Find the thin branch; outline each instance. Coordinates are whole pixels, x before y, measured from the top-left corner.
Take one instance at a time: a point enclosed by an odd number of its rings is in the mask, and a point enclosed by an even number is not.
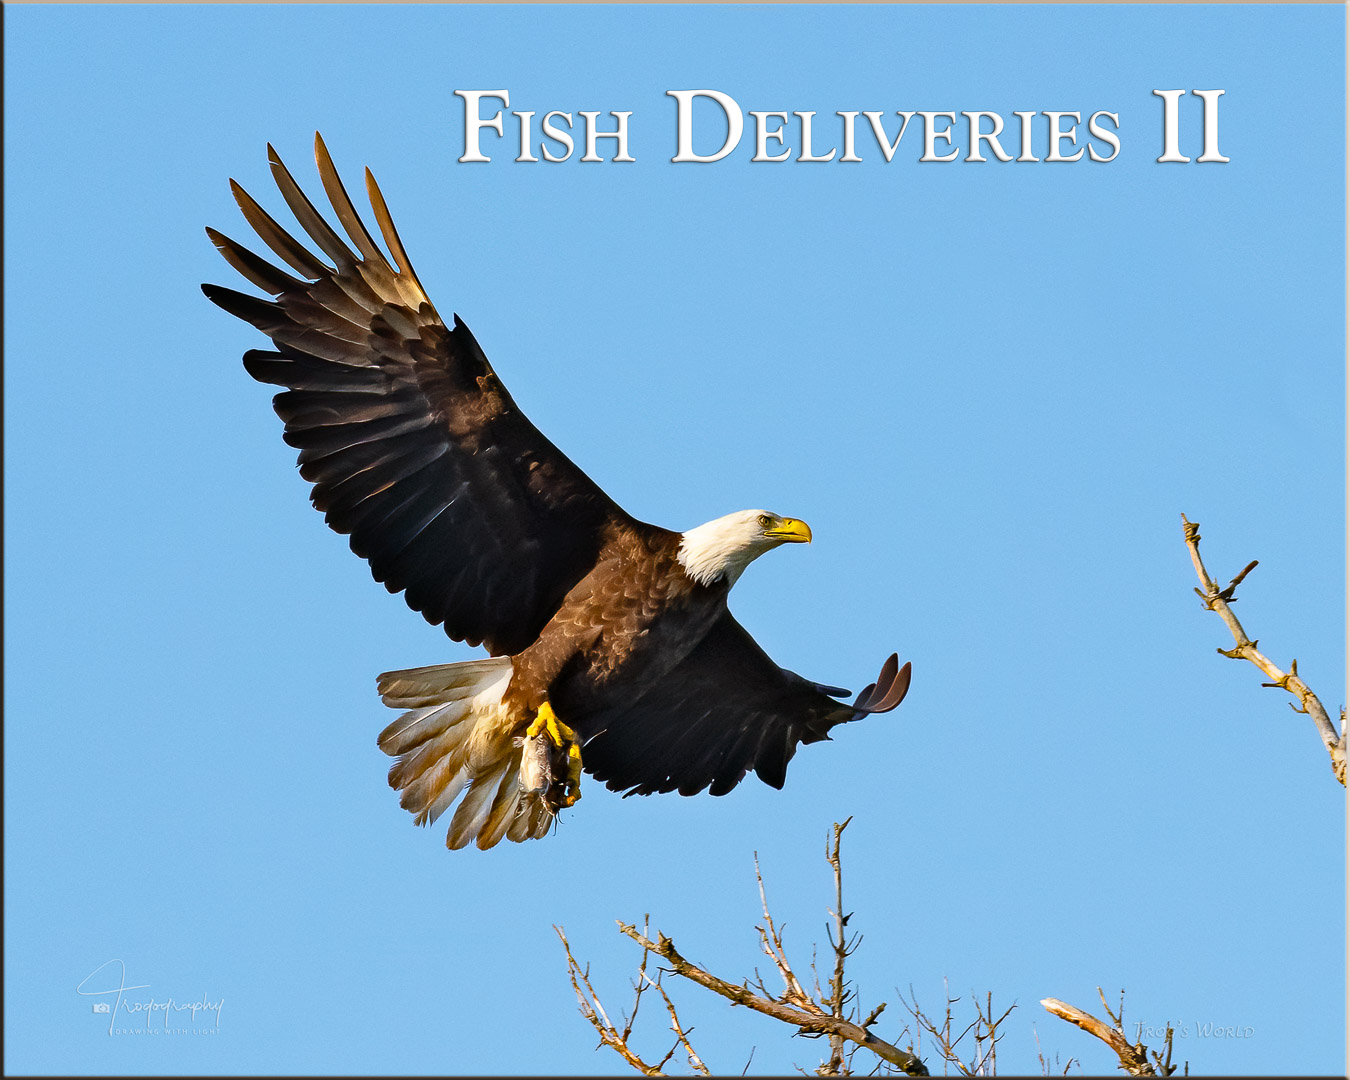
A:
[[[1288,673],[1259,652],[1257,640],[1249,638],[1229,605],[1237,600],[1235,589],[1258,563],[1253,560],[1222,590],[1209,575],[1199,553],[1200,536],[1198,523],[1192,523],[1182,514],[1185,541],[1202,588],[1195,590],[1208,610],[1216,612],[1228,627],[1235,641],[1235,648],[1231,650],[1217,649],[1219,653],[1230,658],[1247,660],[1260,669],[1271,681],[1261,685],[1286,690],[1299,701],[1295,711],[1310,715],[1330,755],[1334,774],[1342,785],[1346,784],[1347,758],[1344,717],[1345,713],[1341,711],[1341,728],[1339,732],[1319,699],[1298,675],[1296,660],[1292,661]]]
[[[756,927],[760,937],[762,950],[775,964],[784,982],[785,990],[782,1000],[801,1008],[812,1010],[818,1009],[813,998],[802,987],[787,959],[780,929],[776,926],[769,909],[765,887],[756,852],[754,863],[765,923],[765,927]],[[768,993],[760,979],[759,986],[767,997]]]
[[[632,1009],[625,1023],[621,1038],[626,1042],[630,1035],[634,1026],[640,1005],[641,997],[649,981],[646,975],[647,955],[644,951],[638,970],[638,977],[634,984],[635,995]],[[644,930],[648,924],[649,915],[644,915]]]
[[[928,1075],[922,1061],[914,1055],[880,1039],[856,1024],[816,1009],[814,1010],[755,994],[748,986],[729,983],[688,960],[680,954],[670,939],[660,932],[655,943],[631,925],[619,923],[620,931],[643,948],[665,959],[673,973],[716,993],[730,1001],[797,1027],[802,1034],[826,1035],[835,1034],[868,1050],[911,1075]]]
[[[648,1064],[627,1043],[644,988],[646,952],[643,959],[642,974],[636,994],[633,1012],[621,1033],[610,1020],[589,979],[589,968],[583,970],[573,955],[563,929],[555,924],[554,928],[564,946],[568,962],[569,976],[583,1016],[592,1024],[600,1035],[602,1045],[608,1045],[618,1053],[637,1071],[650,1076],[665,1076],[660,1067],[669,1059],[670,1054],[658,1065]]]
[[[834,969],[830,982],[830,996],[823,1002],[829,1008],[832,1015],[842,1020],[845,1016],[844,1010],[847,994],[845,986],[845,963],[848,956],[856,947],[856,940],[851,947],[846,938],[846,928],[851,914],[843,914],[842,891],[842,867],[840,855],[841,834],[851,821],[851,816],[842,823],[833,825],[833,847],[827,844],[826,858],[833,871],[835,885],[834,930],[831,940],[835,955]],[[844,1059],[844,1041],[841,1035],[835,1033],[830,1035],[831,1053],[829,1065],[831,1076],[847,1071]],[[869,1029],[877,1014],[873,1014],[863,1025],[864,1030]]]
[[[684,1027],[679,1020],[675,1006],[661,984],[660,976],[655,982],[645,975],[645,965],[649,952],[643,950],[643,977],[658,991],[664,1002],[671,1019],[671,1028],[677,1036],[677,1045],[683,1046],[691,1068],[697,1073],[705,1076],[712,1074],[693,1048],[687,1037],[693,1029]]]
[[[1174,1031],[1170,1023],[1166,1029],[1164,1041],[1164,1052],[1160,1054],[1156,1052],[1151,1052],[1151,1056],[1159,1076],[1170,1076],[1176,1069],[1171,1064]]]
[[[1015,1003],[1011,1005],[995,1020],[993,1013],[992,992],[987,992],[985,1005],[981,1007],[977,997],[973,998],[980,1021],[976,1029],[976,1043],[981,1049],[975,1064],[975,1071],[981,1075],[995,1075],[997,1071],[997,1046],[1004,1036],[998,1032],[1000,1026],[1017,1007]],[[982,1047],[986,1041],[988,1045],[987,1050]]]
[[[1169,1024],[1165,1038],[1166,1058],[1154,1052],[1151,1062],[1148,1048],[1140,1041],[1131,1044],[1123,1031],[1123,998],[1120,1014],[1112,1012],[1098,988],[1103,1005],[1113,1022],[1110,1026],[1096,1017],[1058,999],[1050,998],[1042,999],[1041,1004],[1054,1015],[1081,1028],[1107,1044],[1119,1060],[1121,1069],[1134,1076],[1168,1077],[1176,1070],[1170,1063],[1172,1030]]]
[[[1051,1076],[1050,1063],[1046,1058],[1040,1044],[1038,1033],[1033,1023],[1033,1035],[1035,1039],[1038,1051],[1038,1060],[1041,1066],[1042,1075]],[[1078,1060],[1071,1056],[1062,1068],[1062,1075],[1068,1075],[1070,1069]],[[1060,1065],[1058,1054],[1056,1054],[1055,1061],[1056,1068]]]
[[[897,987],[896,992],[902,1004],[914,1018],[920,1032],[926,1031],[935,1043],[938,1053],[963,1076],[994,1075],[997,1070],[996,1059],[997,1045],[1003,1038],[998,1029],[1016,1007],[1012,1005],[998,1017],[994,1018],[991,993],[986,995],[986,1003],[982,1007],[977,997],[971,996],[976,1008],[975,1018],[953,1037],[952,1006],[963,999],[951,997],[945,978],[945,1006],[941,1023],[928,1016],[918,1002],[916,994],[911,984],[909,1001]],[[960,1046],[968,1035],[973,1037],[974,1045],[969,1062],[964,1057]]]
[[[1105,998],[1102,988],[1098,986],[1099,999],[1105,1011],[1117,1029],[1123,1032],[1124,1028],[1124,1023],[1123,1019],[1124,1011],[1124,992],[1122,989],[1120,1003],[1118,1007],[1118,1012],[1113,1012]]]

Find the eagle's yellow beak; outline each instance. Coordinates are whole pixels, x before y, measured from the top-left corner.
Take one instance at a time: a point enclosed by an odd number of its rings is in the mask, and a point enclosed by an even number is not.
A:
[[[784,542],[796,542],[809,543],[813,539],[810,527],[804,521],[790,518],[782,518],[776,527],[767,531],[767,535]]]

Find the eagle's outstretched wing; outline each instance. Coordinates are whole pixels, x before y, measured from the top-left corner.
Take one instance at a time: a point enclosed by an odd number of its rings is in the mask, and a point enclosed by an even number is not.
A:
[[[299,276],[285,272],[211,228],[206,232],[228,262],[274,302],[213,285],[202,285],[207,298],[271,336],[277,351],[249,351],[243,361],[254,379],[288,388],[273,399],[288,443],[299,449],[300,474],[313,485],[311,500],[390,592],[404,591],[407,603],[454,638],[485,645],[493,654],[516,653],[533,641],[568,591],[593,565],[604,540],[614,528],[641,528],[520,412],[467,327],[455,316],[453,329],[443,323],[414,273],[372,174],[365,172],[370,201],[394,266],[374,243],[344,189],[322,140],[316,133],[315,158],[329,200],[355,252],[313,207],[269,144],[272,174],[297,221],[334,266],[327,265],[278,225],[237,183],[230,183],[245,218],[270,249]]]
[[[600,731],[586,742],[583,752],[584,769],[613,790],[636,794],[676,791],[689,796],[707,787],[714,796],[729,793],[751,768],[769,785],[780,789],[797,744],[823,740],[836,725],[897,707],[910,686],[911,664],[900,667],[894,654],[887,659],[875,683],[865,688],[851,705],[834,699],[849,692],[817,684],[776,665],[729,612],[722,615],[709,634],[656,685],[635,702],[588,719]]]

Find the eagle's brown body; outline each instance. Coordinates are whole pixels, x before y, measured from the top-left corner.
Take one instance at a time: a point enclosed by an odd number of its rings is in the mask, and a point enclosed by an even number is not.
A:
[[[454,639],[487,646],[487,659],[386,673],[378,681],[385,704],[406,710],[380,737],[380,747],[396,759],[388,779],[420,823],[434,820],[460,797],[447,838],[452,847],[542,836],[559,804],[549,786],[546,735],[572,764],[628,794],[666,791],[726,793],[750,770],[780,788],[797,745],[823,739],[835,725],[896,707],[909,684],[894,655],[852,705],[834,699],[847,692],[811,682],[775,665],[727,610],[727,592],[749,561],[780,543],[811,538],[803,523],[749,510],[679,533],[637,521],[620,508],[521,413],[463,321],[443,322],[414,273],[373,177],[366,184],[390,261],[363,225],[320,139],[315,139],[319,173],[346,240],[318,213],[269,146],[273,176],[291,211],[330,265],[284,230],[238,185],[231,185],[246,220],[293,275],[211,229],[207,232],[229,263],[274,301],[207,284],[208,298],[268,334],[276,349],[247,352],[243,363],[257,380],[286,388],[273,399],[316,506],[386,586]]]
[[[651,528],[641,532],[622,528],[602,549],[595,567],[568,592],[559,609],[528,648],[512,657],[515,673],[505,701],[531,716],[546,699],[585,739],[598,734],[593,718],[620,704],[638,700],[692,650],[726,611],[728,588],[724,581],[705,586],[691,579],[677,560],[680,534]]]

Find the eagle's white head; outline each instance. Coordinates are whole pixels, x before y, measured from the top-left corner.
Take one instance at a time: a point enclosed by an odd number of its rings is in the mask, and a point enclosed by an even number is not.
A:
[[[677,558],[690,577],[702,584],[709,585],[723,577],[731,587],[749,563],[765,552],[784,543],[811,542],[811,529],[801,520],[782,517],[764,510],[751,509],[730,514],[683,532]]]

